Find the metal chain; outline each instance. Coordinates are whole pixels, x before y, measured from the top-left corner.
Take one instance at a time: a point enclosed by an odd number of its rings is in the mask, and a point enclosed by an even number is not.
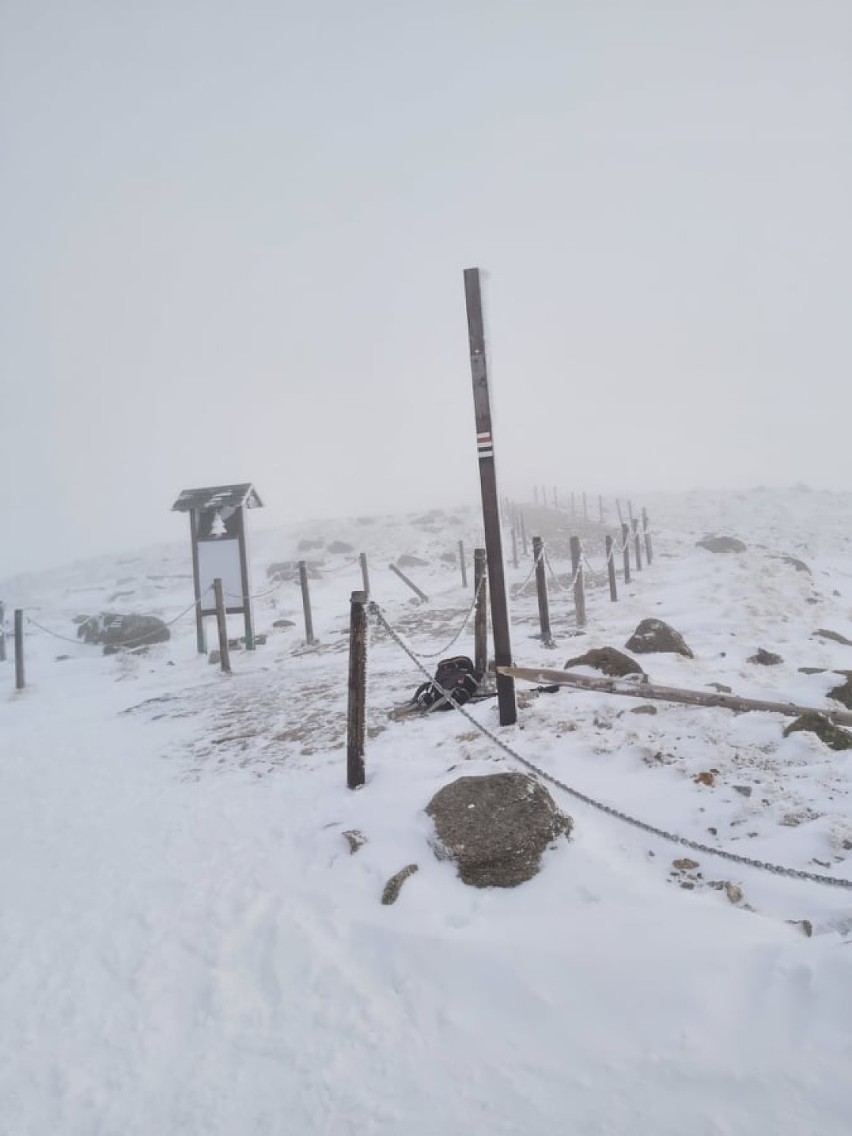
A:
[[[485,582],[486,575],[482,574],[472,602],[465,616],[461,626],[454,636],[440,650],[433,652],[417,652],[409,647],[407,652],[413,657],[419,659],[433,659],[442,657],[458,641],[468,624],[475,610],[479,596]],[[377,604],[375,610],[379,610]]]
[[[852,889],[852,880],[796,869],[759,860],[726,850],[717,848],[668,831],[643,821],[602,802],[570,786],[520,754],[486,726],[480,722],[448,693],[448,699],[456,710],[503,751],[539,776],[588,806],[650,834],[683,847],[749,867],[757,868],[784,877],[806,880],[844,889]],[[391,637],[427,676],[432,677],[388,622],[378,605],[370,604],[371,609]]]
[[[43,625],[25,613],[25,618],[27,622],[41,631],[57,639],[77,645],[84,641],[80,637],[72,638],[57,632]],[[175,624],[201,603],[200,597],[172,619],[164,623],[164,627],[170,627]],[[132,646],[151,641],[151,637],[154,633],[152,630],[145,634],[129,640],[122,640],[117,646]],[[210,586],[204,590],[203,594],[210,590]]]

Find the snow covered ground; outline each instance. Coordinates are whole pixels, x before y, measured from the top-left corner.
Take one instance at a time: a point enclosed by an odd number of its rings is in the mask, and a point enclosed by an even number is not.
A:
[[[192,600],[188,548],[182,544],[5,581],[0,598],[71,642],[27,624],[28,689],[15,695],[12,663],[0,664],[0,1129],[13,1136],[253,1136],[261,1134],[619,1134],[665,1136],[846,1134],[852,1112],[852,890],[780,877],[696,853],[694,869],[672,866],[689,853],[551,791],[576,822],[571,841],[547,853],[539,876],[513,891],[469,889],[430,850],[425,805],[436,790],[458,775],[516,767],[459,714],[393,717],[422,677],[398,647],[376,629],[370,647],[366,786],[354,794],[345,788],[345,719],[349,592],[360,585],[357,551],[369,555],[374,598],[417,651],[439,652],[461,625],[471,599],[449,557],[462,537],[471,550],[479,535],[475,510],[306,524],[255,535],[255,585],[265,592],[267,563],[302,557],[322,561],[322,577],[311,583],[317,646],[304,646],[298,585],[286,582],[256,603],[257,629],[270,637],[255,653],[235,652],[231,677],[197,655],[192,616],[175,624],[170,643],[114,657],[74,640],[73,616],[109,609],[175,616]],[[646,501],[654,524],[656,560],[611,602],[605,588],[590,591],[586,634],[576,638],[570,595],[551,590],[555,651],[538,642],[534,596],[513,598],[513,654],[520,665],[557,667],[589,646],[622,645],[641,618],[657,615],[681,630],[696,657],[644,656],[652,680],[698,689],[722,682],[739,694],[825,706],[836,674],[801,674],[799,667],[852,669],[852,647],[812,636],[821,627],[852,638],[852,496],[799,489],[661,495]],[[852,878],[852,751],[834,753],[809,733],[782,737],[787,718],[656,703],[656,715],[630,712],[643,701],[563,689],[557,694],[521,693],[518,726],[499,730],[494,701],[478,702],[472,712],[520,752],[574,787],[660,827],[757,858],[846,879]],[[568,571],[559,537],[573,522],[529,507],[527,531],[542,530],[560,579]],[[406,570],[431,599],[421,606],[386,566],[404,552],[429,562]],[[713,555],[693,546],[708,531],[736,535],[750,546],[742,555]],[[392,907],[378,902],[386,879],[409,862],[420,865]],[[584,541],[593,565],[603,567],[601,537],[589,526]],[[784,657],[767,668],[746,661],[761,646]],[[354,855],[342,833],[353,829],[367,838]],[[529,575],[529,557],[508,578],[517,586]],[[450,652],[473,650],[470,626]],[[809,574],[778,558],[784,553],[805,561]],[[335,539],[352,551],[328,552]]]

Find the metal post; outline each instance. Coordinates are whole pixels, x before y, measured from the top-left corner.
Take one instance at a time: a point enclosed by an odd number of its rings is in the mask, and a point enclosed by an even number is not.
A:
[[[351,790],[365,784],[365,762],[364,758],[366,707],[367,631],[367,592],[354,590],[351,594],[347,726],[347,785]]]
[[[299,576],[303,605],[305,628],[306,643],[312,646],[315,642],[308,579],[307,567],[306,562],[303,560],[298,563]]]
[[[222,582],[221,578],[215,578],[213,584],[216,612],[221,671],[225,673],[231,673],[227,625]]]
[[[549,607],[544,558],[544,544],[541,537],[533,536],[533,554],[535,565],[535,573],[540,626],[540,635],[542,642],[548,645],[553,645],[549,613]]]
[[[577,627],[585,627],[586,623],[585,595],[584,590],[584,573],[581,560],[581,551],[580,538],[576,536],[570,536],[570,547],[572,566],[572,577],[574,581],[573,589]]]
[[[24,636],[23,629],[24,613],[22,609],[16,609],[14,613],[15,670],[15,682],[16,690],[22,690],[25,686],[24,647]]]
[[[499,666],[511,665],[511,641],[498,506],[498,499],[488,379],[479,268],[469,268],[464,271],[464,280],[479,467],[494,645],[495,662]],[[514,679],[507,675],[497,675],[499,721],[501,725],[511,725],[517,721],[517,711]]]
[[[610,597],[612,601],[617,601],[616,571],[615,570],[613,544],[613,539],[611,535],[606,535],[605,540],[608,578],[609,582]]]
[[[487,670],[488,659],[487,644],[487,587],[486,583],[487,567],[486,549],[477,547],[474,551],[474,589],[476,600],[474,619],[474,632],[475,648],[474,667],[479,676],[484,676]]]

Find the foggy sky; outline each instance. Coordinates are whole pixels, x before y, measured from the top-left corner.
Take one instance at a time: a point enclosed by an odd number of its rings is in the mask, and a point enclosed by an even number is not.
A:
[[[168,509],[183,487],[252,479],[268,504],[267,518],[370,513],[477,500],[478,486],[462,272],[473,264],[489,271],[486,298],[498,473],[503,491],[528,496],[534,483],[591,491],[808,483],[817,487],[852,489],[847,440],[850,428],[849,282],[852,259],[852,4],[839,2],[482,0],[262,2],[258,0],[0,0],[0,455],[0,574],[164,539],[186,539],[185,520]]]

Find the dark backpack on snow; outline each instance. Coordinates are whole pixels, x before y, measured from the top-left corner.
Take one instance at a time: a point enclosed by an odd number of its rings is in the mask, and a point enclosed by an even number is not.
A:
[[[433,680],[422,684],[414,694],[413,701],[425,709],[445,710],[454,709],[450,696],[459,705],[466,703],[478,691],[480,676],[475,670],[472,660],[465,656],[456,656],[439,661]]]

